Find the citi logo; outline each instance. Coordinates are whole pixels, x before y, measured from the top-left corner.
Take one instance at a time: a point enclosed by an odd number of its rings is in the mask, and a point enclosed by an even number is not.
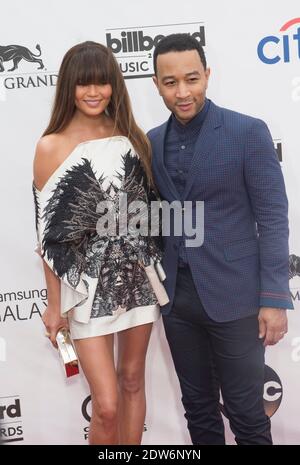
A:
[[[257,51],[258,56],[261,61],[266,64],[275,64],[281,61],[288,63],[296,58],[300,60],[300,25],[296,30],[295,25],[300,23],[300,18],[294,18],[285,23],[280,29],[279,32],[284,34],[278,36],[272,35],[264,37],[258,44]]]

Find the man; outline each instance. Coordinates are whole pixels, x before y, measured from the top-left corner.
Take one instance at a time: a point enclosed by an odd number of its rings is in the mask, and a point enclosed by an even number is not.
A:
[[[225,444],[224,429],[219,407],[219,386],[221,389],[225,411],[238,444],[272,444],[269,419],[264,412],[263,399],[264,371],[264,347],[278,342],[287,331],[286,308],[293,308],[288,287],[288,238],[287,201],[282,173],[268,128],[263,121],[219,107],[205,97],[210,71],[207,67],[204,52],[198,41],[187,34],[175,34],[162,38],[154,52],[154,82],[167,107],[172,113],[167,122],[149,132],[153,153],[153,167],[154,179],[163,199],[167,201],[192,201],[194,218],[197,201],[204,201],[204,243],[197,247],[187,247],[184,233],[180,238],[171,230],[170,237],[164,237],[164,266],[167,277],[165,285],[171,302],[162,307],[164,326],[182,391],[182,399],[193,444]]]

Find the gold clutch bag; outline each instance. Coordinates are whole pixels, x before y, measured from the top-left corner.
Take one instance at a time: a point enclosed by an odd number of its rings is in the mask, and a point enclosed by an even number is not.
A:
[[[68,377],[75,375],[79,373],[78,360],[73,343],[72,338],[71,340],[70,334],[64,327],[58,331],[56,338],[58,349],[59,354],[62,361],[65,369],[66,375]]]

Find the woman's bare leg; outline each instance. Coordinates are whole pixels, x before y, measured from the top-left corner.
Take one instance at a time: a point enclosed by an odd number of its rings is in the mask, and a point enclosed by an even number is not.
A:
[[[77,340],[75,340],[75,344],[79,360],[90,387],[92,402],[92,414],[89,431],[89,443],[98,445],[107,444],[118,444],[118,392],[116,371],[114,365],[113,342],[113,334],[101,336]]]
[[[142,438],[146,409],[145,386],[145,359],[152,328],[152,323],[135,327],[118,333],[118,360],[117,371],[120,391],[119,414],[119,420],[120,444],[124,445],[131,444],[140,444]]]

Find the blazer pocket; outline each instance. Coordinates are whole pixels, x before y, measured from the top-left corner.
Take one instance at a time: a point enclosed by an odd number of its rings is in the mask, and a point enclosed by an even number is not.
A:
[[[254,238],[240,241],[224,246],[224,253],[226,261],[232,261],[237,260],[241,258],[258,254],[259,250],[258,245],[258,240]]]

